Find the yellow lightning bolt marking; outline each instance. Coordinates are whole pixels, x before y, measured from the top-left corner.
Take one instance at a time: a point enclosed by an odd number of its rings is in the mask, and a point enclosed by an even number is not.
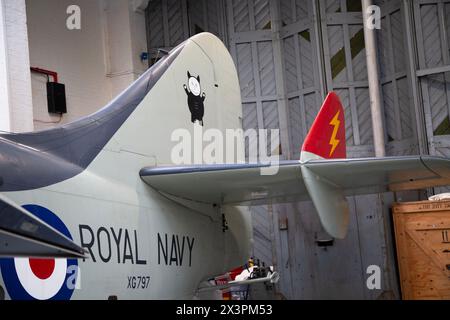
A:
[[[329,143],[332,147],[331,151],[330,152],[330,157],[332,156],[338,146],[340,142],[341,141],[336,138],[338,133],[341,122],[339,120],[340,111],[339,110],[333,119],[330,123],[330,125],[334,126],[334,129]]]

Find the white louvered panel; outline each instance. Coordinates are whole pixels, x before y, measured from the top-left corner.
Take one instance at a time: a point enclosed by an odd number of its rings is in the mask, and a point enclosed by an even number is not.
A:
[[[149,44],[150,48],[160,48],[165,46],[164,40],[164,36],[162,16],[162,0],[154,0],[149,8],[147,14],[148,26],[148,30]]]
[[[291,36],[283,40],[284,48],[284,64],[285,70],[286,88],[288,93],[294,92],[298,90],[298,85],[296,61],[296,54],[294,45],[294,36]]]
[[[207,22],[206,16],[207,17],[206,13],[204,0],[189,0],[189,15],[191,28],[191,32],[195,31],[199,28],[204,31],[208,29],[208,27],[205,22]]]
[[[268,129],[268,133],[266,137],[267,141],[267,155],[272,155],[272,152],[277,150],[280,145],[279,137],[271,135],[270,129],[280,129],[279,121],[278,106],[277,101],[268,101],[262,103],[263,113],[264,129]]]
[[[429,94],[429,102],[431,110],[431,114],[433,129],[433,131],[437,129],[446,118],[448,115],[447,99],[445,81],[443,74],[436,74],[438,75],[429,76],[421,80],[427,85]]]
[[[450,43],[450,3],[446,3],[445,6],[445,16],[446,24],[445,29],[447,33],[447,43]],[[450,54],[450,48],[448,48],[449,52]]]
[[[248,31],[250,30],[249,15],[248,3],[247,1],[237,0],[233,0],[232,3],[234,27],[235,32],[239,32]]]
[[[328,37],[330,52],[330,57],[331,59],[337,55],[342,50],[344,50],[344,34],[342,26],[328,26]],[[348,81],[347,66],[339,72],[333,80],[334,83],[344,82]],[[345,55],[341,55],[342,59],[339,61],[346,65]],[[333,64],[332,67],[333,69]]]
[[[380,75],[382,79],[393,73],[392,66],[389,59],[389,34],[386,32],[377,32],[377,38],[378,42],[377,43],[378,47],[379,59]],[[383,18],[381,22],[381,26],[382,30],[386,30],[387,27],[386,23],[387,19]]]
[[[306,133],[309,132],[310,128],[311,128],[316,117],[319,112],[321,105],[322,104],[317,104],[317,98],[315,93],[311,93],[304,96],[305,103],[305,107],[306,127],[303,132],[305,133],[305,139],[306,137]]]
[[[295,3],[296,21],[303,21],[307,19],[308,19],[309,16],[310,0],[295,0]]]
[[[243,130],[245,131],[251,129],[258,130],[258,119],[257,112],[256,103],[244,103],[242,107],[243,109]],[[245,139],[246,158],[248,161],[249,154],[254,155],[258,155],[258,141],[257,137],[250,136]]]
[[[382,9],[387,15],[383,18],[381,27],[384,32],[378,32],[378,44],[380,56],[380,63],[381,77],[385,83],[382,88],[386,129],[388,136],[387,147],[387,154],[396,156],[416,154],[415,137],[413,133],[413,125],[412,111],[414,108],[408,81],[406,77],[407,67],[407,52],[404,19],[401,5],[397,2],[396,10],[389,2],[385,2],[387,7]]]
[[[436,153],[436,156],[438,156],[446,158],[450,158],[450,147],[446,146],[444,147],[438,147],[435,149]],[[449,193],[450,191],[450,187],[437,187],[439,188],[435,188],[435,194],[444,193]]]
[[[445,142],[447,143],[442,143],[436,147],[436,151],[437,155],[442,157],[449,158],[450,158],[450,140],[449,140]]]
[[[268,102],[263,102],[263,110],[264,128],[267,129],[279,129],[279,123],[278,106],[276,101],[266,101]]]
[[[344,46],[344,40],[342,26],[329,26],[328,29],[328,41],[330,52],[330,56],[332,57],[338,53]]]
[[[261,30],[266,29],[271,26],[270,25],[270,11],[269,0],[252,0],[254,5],[254,9],[255,29],[257,30]]]
[[[350,38],[353,38],[358,33],[362,31],[363,31],[363,25],[357,25],[351,24],[353,25],[349,25],[349,34]]]
[[[349,94],[349,90],[345,89],[338,89],[340,90],[336,90],[336,91],[340,98],[344,108],[345,116],[346,138],[347,146],[354,146],[353,130],[352,121],[352,114],[350,105]]]
[[[357,55],[352,59],[354,80],[357,81],[367,81],[368,79],[367,71],[366,54],[366,50],[362,48]],[[361,25],[352,25],[350,26],[349,27],[350,37],[352,38],[363,33],[363,26]]]
[[[407,139],[412,138],[414,133],[413,128],[412,108],[412,104],[410,90],[408,83],[408,79],[405,77],[397,81],[398,92],[400,112],[401,116],[400,115],[401,123],[402,135],[402,139]]]
[[[183,22],[181,0],[167,0],[167,12],[169,40],[170,46],[174,47],[183,41],[184,39]]]
[[[442,157],[449,158],[450,158],[450,149],[448,148],[436,148],[437,155]]]
[[[418,154],[418,150],[417,146],[413,140],[406,140],[402,147],[401,148],[392,143],[387,145],[386,150],[388,155],[391,156],[407,156],[416,155]]]
[[[317,116],[321,106],[316,104],[316,99],[315,94],[309,94],[304,97],[305,103],[306,124],[307,126],[306,130],[309,131],[310,127],[311,128],[314,121]]]
[[[314,69],[315,65],[313,59],[313,48],[310,40],[306,39],[303,35],[297,35],[299,41],[300,59],[302,74],[301,74],[303,89],[308,88],[314,87],[315,83],[315,75],[316,73]],[[308,30],[306,33],[309,37],[311,40],[311,35]]]
[[[255,82],[253,68],[254,66],[252,58],[252,49],[250,43],[244,43],[236,45],[237,59],[237,66],[240,83],[241,92],[243,97],[255,97]]]
[[[274,68],[273,53],[273,47],[271,41],[266,41],[257,43],[258,53],[258,62],[260,78],[261,91],[261,95],[265,96],[270,95],[276,95],[276,85]]]
[[[334,13],[338,12],[341,8],[340,0],[327,0],[325,1],[326,9],[326,13]]]
[[[305,98],[305,107],[306,121],[308,128],[310,128],[318,114],[319,108],[316,107],[315,104],[307,103],[307,101]],[[311,102],[311,99],[309,99],[309,102]]]
[[[440,66],[443,64],[442,54],[441,39],[439,28],[438,9],[437,5],[432,4],[422,5],[420,10],[421,12],[421,17],[423,37],[423,42],[425,54],[426,67],[430,68]]]
[[[406,55],[405,44],[405,39],[404,37],[405,33],[403,25],[403,20],[401,12],[398,11],[391,15],[391,32],[393,47],[394,62],[395,72],[406,72],[406,63],[407,59],[405,59]]]
[[[243,109],[243,128],[244,130],[253,129],[258,129],[258,125],[257,112],[256,103],[244,103],[242,107]]]
[[[216,35],[220,36],[221,31],[219,27],[220,13],[218,9],[218,1],[205,1],[205,4],[207,13],[208,31]]]
[[[295,12],[293,10],[294,0],[279,0],[280,2],[280,11],[282,22],[286,25],[292,24],[295,20],[294,16]]]
[[[361,52],[357,54],[353,60],[353,68],[354,80],[357,81],[367,81],[368,79],[367,68],[366,59],[366,55],[365,50],[362,50]]]
[[[289,113],[290,137],[292,149],[293,157],[295,159],[300,159],[300,150],[302,143],[304,139],[302,125],[303,111],[300,106],[299,98],[294,98],[289,100],[288,107],[289,105]]]
[[[373,143],[373,139],[372,122],[370,104],[369,90],[366,88],[355,89],[356,97],[356,104],[358,115],[359,131],[360,137],[360,141],[362,145],[369,145]]]
[[[393,86],[392,82],[382,85],[382,91],[384,104],[384,108],[386,120],[386,127],[387,133],[390,139],[397,140],[402,139],[397,134],[397,128],[396,115],[394,97]]]

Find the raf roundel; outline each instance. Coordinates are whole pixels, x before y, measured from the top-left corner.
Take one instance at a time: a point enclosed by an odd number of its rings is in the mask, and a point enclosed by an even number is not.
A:
[[[0,266],[4,283],[9,295],[12,300],[69,300],[73,293],[77,279],[78,271],[78,264],[76,259],[63,259],[65,258],[51,259],[15,258],[4,258],[0,260]],[[70,232],[62,221],[51,211],[43,207],[35,205],[25,205],[24,208],[72,240]]]

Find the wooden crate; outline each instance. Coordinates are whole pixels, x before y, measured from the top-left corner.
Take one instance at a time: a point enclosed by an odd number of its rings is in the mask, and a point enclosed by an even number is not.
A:
[[[427,299],[441,299],[450,300],[450,201],[441,201],[437,202],[426,201],[422,202],[400,203],[394,204],[393,211],[398,261],[402,293],[402,297],[406,300]]]

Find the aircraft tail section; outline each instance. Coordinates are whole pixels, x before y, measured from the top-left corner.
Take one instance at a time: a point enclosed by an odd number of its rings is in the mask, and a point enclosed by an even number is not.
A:
[[[27,133],[15,133],[1,134],[0,139],[2,154],[5,160],[0,162],[0,169],[4,183],[0,185],[0,191],[20,191],[41,188],[69,179],[83,172],[111,141],[123,125],[143,102],[145,98],[153,89],[172,64],[184,47],[184,42],[147,71],[138,79],[107,105],[95,113],[73,122],[49,129]],[[19,168],[15,163],[22,163]]]
[[[198,164],[207,163],[202,155],[209,141],[216,139],[223,141],[218,135],[225,138],[227,129],[242,129],[242,109],[239,82],[235,65],[228,50],[219,38],[209,33],[201,33],[187,40],[183,48],[169,68],[149,92],[140,105],[114,136],[114,140],[125,149],[131,152],[146,155],[153,157],[157,166],[163,165]],[[245,160],[243,139],[238,139],[240,153],[236,155],[235,161],[241,162]],[[221,163],[226,161],[218,156],[215,162]]]
[[[242,130],[242,109],[239,82],[235,65],[225,45],[214,34],[202,33],[187,40],[166,54],[108,105],[97,112],[74,122],[38,132],[0,135],[0,146],[2,157],[0,164],[0,193],[36,190],[46,188],[45,193],[55,191],[59,194],[74,194],[106,202],[114,198],[114,203],[138,204],[151,208],[154,201],[167,202],[140,183],[138,172],[145,166],[158,167],[162,165],[191,164],[204,164],[203,150],[213,139],[220,143],[230,128],[234,132]],[[221,215],[228,216],[224,258],[233,267],[248,259],[251,240],[250,215],[245,208],[223,207],[220,212],[213,207],[203,206],[204,211],[220,221]],[[233,161],[244,163],[244,140],[237,133],[233,138],[238,145]],[[14,200],[20,207],[22,195],[18,195]],[[9,223],[0,216],[0,230],[2,222]],[[16,250],[8,254],[21,254]],[[219,230],[220,222],[214,223]],[[226,160],[219,157],[218,162]],[[60,203],[57,198],[53,203]]]
[[[4,183],[0,185],[0,192],[19,191],[41,188],[67,180],[81,173],[88,168],[92,171],[98,171],[92,164],[104,151],[123,152],[145,156],[141,163],[129,164],[128,170],[135,172],[143,165],[175,165],[179,159],[173,149],[182,138],[191,138],[190,142],[185,145],[184,158],[186,164],[202,163],[202,159],[185,157],[188,150],[194,148],[194,137],[202,143],[203,133],[208,129],[217,129],[224,135],[226,129],[234,129],[241,128],[242,115],[239,84],[236,70],[228,50],[218,38],[208,33],[201,33],[185,41],[163,57],[120,95],[99,111],[77,121],[54,128],[37,132],[0,135],[2,146],[2,155],[5,160],[0,163],[0,169]],[[244,156],[242,151],[237,157],[239,161],[243,161]],[[116,176],[115,172],[106,173],[101,168],[102,174],[110,174]],[[21,163],[20,168],[14,163]],[[243,145],[243,141],[237,142]]]
[[[346,159],[346,143],[345,120],[344,109],[338,96],[332,91],[326,98],[320,111],[303,145],[301,155],[301,163],[307,163],[312,160],[335,159]],[[334,184],[307,166],[302,166],[301,169],[305,186],[316,209],[325,230],[330,234],[337,238],[344,238],[348,229],[349,219],[349,209],[347,201],[344,195],[344,189],[338,185]]]
[[[302,148],[301,161],[280,162],[278,174],[271,176],[262,175],[261,172],[268,164],[238,164],[148,167],[140,169],[140,177],[155,190],[172,197],[202,203],[229,205],[262,205],[270,203],[282,203],[312,200],[316,208],[324,228],[334,238],[345,238],[349,223],[349,210],[345,197],[358,195],[382,193],[392,191],[418,190],[435,186],[450,185],[450,159],[420,156],[365,159],[346,159],[345,130],[344,109],[336,93],[330,93],[326,99]]]

